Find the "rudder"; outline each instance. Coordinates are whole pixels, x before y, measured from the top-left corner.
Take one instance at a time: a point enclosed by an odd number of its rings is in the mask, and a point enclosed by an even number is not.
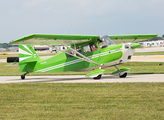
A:
[[[19,62],[32,62],[40,60],[40,58],[35,51],[31,45],[19,45]]]
[[[39,60],[41,60],[40,58],[35,51],[31,45],[19,45],[19,71],[22,72],[33,72],[36,64]]]

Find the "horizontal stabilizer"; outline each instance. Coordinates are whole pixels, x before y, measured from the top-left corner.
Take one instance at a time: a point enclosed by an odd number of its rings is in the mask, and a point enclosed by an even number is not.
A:
[[[102,74],[106,71],[103,69],[96,69],[88,73],[85,77],[97,77],[97,76]]]

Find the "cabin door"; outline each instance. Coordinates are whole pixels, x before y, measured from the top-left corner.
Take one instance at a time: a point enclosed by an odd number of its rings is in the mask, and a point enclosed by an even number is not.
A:
[[[90,59],[98,64],[99,64],[100,60],[100,49],[99,49],[97,44],[94,42],[86,44],[83,45],[83,54]],[[88,67],[90,67],[94,65],[92,64],[91,66],[91,63],[86,62],[85,66],[86,65]]]

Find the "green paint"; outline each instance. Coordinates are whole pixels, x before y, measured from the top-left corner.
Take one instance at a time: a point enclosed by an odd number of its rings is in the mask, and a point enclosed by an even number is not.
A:
[[[120,68],[119,68],[121,72],[126,72],[130,71],[130,68],[124,67]],[[120,71],[116,70],[110,75],[113,75],[119,73],[119,72]]]
[[[133,47],[130,48],[134,49],[140,46],[140,44],[138,43],[132,43],[132,44]]]
[[[113,44],[105,46],[101,45],[99,47],[99,45],[101,41],[97,40],[100,37],[97,35],[66,35],[46,34],[31,34],[16,40],[10,43],[11,44],[22,44],[20,45],[19,46],[19,60],[20,60],[19,64],[19,68],[20,72],[48,72],[69,71],[74,71],[81,70],[83,69],[92,67],[93,68],[101,66],[99,65],[119,60],[123,55],[123,44]],[[40,45],[44,44],[53,45],[59,45],[59,43],[55,40],[59,40],[62,42],[67,45],[69,45],[74,49],[80,46],[81,48],[81,54],[85,56],[95,63],[96,63],[96,65],[90,62],[86,61],[82,57],[78,55],[81,59],[74,57],[67,58],[66,54],[63,52],[52,57],[44,60],[40,58],[32,47],[31,45]],[[158,36],[155,34],[151,34],[147,35],[108,35],[112,40],[123,39],[147,39],[152,38]],[[97,75],[102,74],[106,71],[101,69],[96,69],[87,74],[88,77]],[[90,51],[83,51],[86,50],[87,45],[91,46],[92,43],[96,46],[97,46],[96,50],[94,50],[90,48]],[[134,49],[139,46],[138,45],[137,43],[132,43],[133,47],[131,48]],[[119,70],[124,71],[129,70],[129,68],[122,68]],[[118,73],[118,71],[116,71],[112,74]],[[68,51],[69,49],[65,50]]]
[[[8,44],[11,45],[16,44],[16,45],[20,44],[25,45],[43,45],[47,44],[58,45],[60,44],[56,41],[55,41],[56,39],[61,41],[62,42],[66,43],[68,45],[72,45],[74,43],[78,44],[79,43],[83,43],[88,41],[95,40],[100,37],[97,35],[64,35],[60,34],[62,35],[54,34],[32,34],[25,36],[18,39]],[[144,40],[148,39],[153,38],[157,36],[157,34],[143,34],[139,35],[108,35],[109,38],[113,40],[117,40],[121,39],[122,40],[127,39],[125,40],[130,39],[134,40],[137,39],[146,39]]]
[[[96,69],[88,73],[85,77],[95,77],[99,75],[104,73],[106,71],[103,69]]]

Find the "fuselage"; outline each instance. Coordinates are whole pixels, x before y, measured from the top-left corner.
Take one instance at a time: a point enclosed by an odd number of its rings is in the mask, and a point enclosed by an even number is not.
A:
[[[80,48],[80,53],[84,55],[99,65],[96,65],[87,61],[86,61],[80,56],[76,55],[82,59],[80,59],[66,54],[68,50],[67,50],[52,57],[44,60],[41,59],[34,64],[36,65],[27,64],[27,71],[30,72],[50,72],[69,71],[88,71],[96,69],[100,68],[98,67],[104,68],[123,63],[129,61],[134,52],[134,48],[131,48],[130,44],[112,44],[103,48],[103,47],[99,45],[97,41],[96,40],[88,43],[84,43],[76,46],[75,48]],[[85,50],[87,50],[87,45],[91,44],[89,43],[95,43],[97,47],[97,48],[95,51],[91,50],[86,52]],[[73,44],[71,47],[74,48]],[[74,54],[76,53],[71,53]]]

